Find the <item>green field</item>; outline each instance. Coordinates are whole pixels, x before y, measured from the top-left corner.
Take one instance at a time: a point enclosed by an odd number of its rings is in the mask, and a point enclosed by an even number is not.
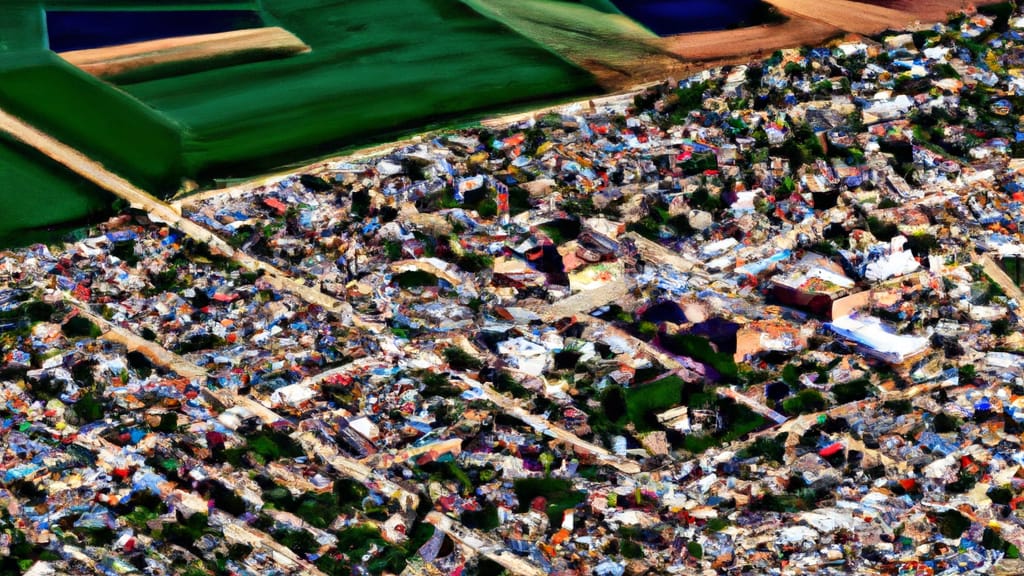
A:
[[[75,228],[98,222],[109,215],[113,196],[73,174],[32,149],[0,136],[0,180],[3,192],[0,196],[0,248],[49,241]]]
[[[627,418],[640,430],[648,430],[653,419],[652,414],[670,409],[679,405],[682,401],[683,391],[685,382],[677,376],[673,375],[655,382],[626,390],[625,400]]]
[[[678,58],[665,51],[656,35],[623,14],[609,0],[517,0],[513,2],[502,0],[463,0],[488,17],[505,24],[515,31],[539,44],[551,47],[573,62],[584,63],[592,69],[603,69],[609,78],[629,78],[638,62],[672,62]]]
[[[178,127],[129,96],[81,71],[48,51],[20,56],[12,55],[0,60],[0,107],[104,163],[110,168],[143,187],[157,193],[171,192],[177,188],[181,170],[180,161],[181,142]]]
[[[21,5],[17,4],[0,6],[0,51],[0,57],[6,53],[43,50],[47,47],[45,27],[42,8],[35,3]]]
[[[223,2],[195,0],[173,5],[135,0],[56,0],[41,3],[19,0],[10,8],[24,28],[12,37],[18,51],[0,49],[0,105],[95,159],[149,191],[165,196],[177,191],[185,177],[209,186],[218,180],[250,177],[357,145],[385,141],[401,134],[469,121],[491,113],[599,91],[592,75],[458,0],[276,0]],[[259,8],[267,24],[286,28],[313,48],[310,53],[287,58],[239,64],[211,70],[114,86],[83,73],[44,49],[41,5],[51,9],[220,9]],[[607,9],[605,0],[584,0]],[[0,32],[5,32],[10,22],[0,22]]]
[[[287,163],[318,156],[348,145],[476,112],[593,90],[592,77],[497,23],[487,19],[456,0],[323,0],[313,3],[303,0],[265,0],[263,7],[268,23],[283,26],[312,47],[311,53],[290,58],[123,86],[122,88],[184,126],[184,172],[201,181],[250,175]]]

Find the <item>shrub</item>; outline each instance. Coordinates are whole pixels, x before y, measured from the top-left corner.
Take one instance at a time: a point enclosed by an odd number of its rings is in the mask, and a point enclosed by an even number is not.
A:
[[[472,252],[467,252],[459,257],[456,263],[462,270],[472,273],[476,273],[491,269],[493,265],[493,258],[489,255]]]
[[[586,499],[585,494],[574,489],[571,481],[563,479],[551,478],[523,478],[515,481],[514,488],[519,503],[520,511],[526,511],[534,499],[539,496],[545,498],[547,502],[546,512],[551,523],[556,525],[561,523],[564,511],[574,508]]]
[[[104,405],[91,394],[84,394],[74,405],[74,412],[82,422],[87,423],[98,421],[103,418],[104,410]]]
[[[461,391],[450,383],[449,376],[445,373],[435,373],[431,372],[423,376],[422,380],[423,386],[422,394],[428,398],[434,396],[449,397],[457,396]]]
[[[103,333],[98,326],[88,319],[82,316],[75,316],[62,325],[62,333],[69,338],[97,338]]]
[[[976,371],[975,367],[971,364],[967,364],[959,367],[958,371],[958,375],[960,379],[967,381],[973,381],[976,376]]]
[[[402,259],[402,243],[394,240],[387,240],[384,245],[384,251],[389,261],[396,261]]]
[[[907,248],[911,250],[914,255],[920,257],[924,257],[934,250],[939,246],[937,238],[931,234],[923,233],[909,235],[907,243]]]
[[[394,278],[400,288],[405,289],[420,287],[435,286],[438,282],[437,277],[430,273],[418,270],[413,270],[397,274]]]
[[[762,457],[766,460],[782,463],[785,453],[785,444],[788,437],[788,433],[783,433],[773,438],[763,436],[758,438],[748,447],[741,452],[741,456],[746,458],[753,457]]]
[[[826,405],[825,399],[818,391],[809,389],[802,390],[792,397],[787,399],[783,402],[783,407],[786,412],[792,414],[801,414],[817,412],[825,409]]]
[[[1000,319],[993,320],[991,324],[991,332],[993,335],[1001,337],[1009,335],[1010,331],[1010,323],[1008,319],[1004,318],[998,318]]]
[[[645,340],[650,340],[657,334],[658,328],[655,323],[648,321],[641,321],[637,328],[637,332],[640,337]]]
[[[716,517],[709,520],[706,526],[709,531],[714,532],[718,532],[724,529],[730,525],[730,523],[726,518]]]
[[[1008,505],[1013,498],[1014,494],[1008,487],[991,487],[986,494],[995,504]]]
[[[482,218],[492,218],[496,216],[498,211],[498,207],[496,201],[490,198],[486,198],[479,203],[476,208],[478,215]]]
[[[838,404],[844,404],[855,401],[862,400],[871,394],[871,385],[869,379],[862,378],[833,386],[831,391],[835,398]]]
[[[958,511],[954,509],[950,509],[938,514],[936,518],[936,524],[940,533],[946,538],[955,539],[959,539],[970,525],[971,521]]]
[[[643,557],[643,547],[639,544],[631,540],[624,540],[620,546],[620,552],[623,557],[629,559],[638,559]]]
[[[321,177],[309,174],[302,174],[300,177],[300,183],[305,187],[316,192],[327,192],[332,190],[331,184],[326,181]]]
[[[464,524],[468,527],[486,531],[497,529],[500,525],[497,508],[492,505],[488,505],[478,511],[469,511],[463,512],[461,519]]]
[[[444,349],[443,354],[447,362],[452,369],[461,371],[478,370],[483,367],[483,362],[460,348],[455,346],[450,346]]]
[[[944,412],[941,412],[936,415],[933,421],[933,426],[936,433],[942,433],[955,432],[959,430],[962,424],[960,419],[949,415]]]
[[[912,403],[908,400],[892,400],[884,402],[883,408],[893,411],[896,415],[902,415],[909,414],[912,410]]]
[[[879,241],[886,242],[899,234],[898,226],[894,223],[886,222],[874,216],[870,216],[867,220],[869,230]]]

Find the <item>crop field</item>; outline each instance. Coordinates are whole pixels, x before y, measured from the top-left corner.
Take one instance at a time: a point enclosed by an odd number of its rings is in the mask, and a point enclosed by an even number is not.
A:
[[[183,177],[209,184],[215,179],[250,176],[292,163],[327,154],[349,145],[382,139],[432,124],[527,103],[598,91],[591,75],[457,0],[282,0],[223,2],[193,0],[171,5],[123,0],[55,0],[41,3],[50,10],[140,9],[260,9],[265,23],[291,31],[313,49],[305,54],[131,83],[129,77],[116,88],[79,71],[47,52],[0,61],[0,105],[97,159],[148,190],[164,195],[174,192]]]

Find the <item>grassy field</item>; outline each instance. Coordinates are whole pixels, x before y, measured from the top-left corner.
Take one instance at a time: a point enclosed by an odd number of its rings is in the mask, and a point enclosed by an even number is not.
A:
[[[396,135],[463,121],[497,111],[599,91],[592,75],[458,0],[293,0],[233,1],[191,0],[171,5],[138,0],[12,0],[0,21],[0,105],[158,196],[176,192],[185,177],[207,184],[237,177],[251,177],[290,164],[330,154],[350,146],[386,140]],[[288,58],[239,64],[214,70],[114,86],[87,75],[46,50],[45,27],[42,9],[260,9],[267,25],[284,27],[312,47],[312,52]],[[615,9],[605,0],[583,0],[598,7],[597,13]],[[8,13],[15,15],[17,34],[8,33]]]
[[[81,71],[49,52],[0,57],[0,105],[8,112],[18,116],[102,162],[110,168],[141,186],[156,193],[169,193],[177,189],[181,172],[181,140],[178,127],[129,96]]]
[[[677,376],[673,375],[659,381],[626,390],[626,413],[630,422],[634,423],[638,430],[648,430],[654,420],[653,414],[678,406],[682,401],[684,381]]]
[[[0,180],[3,184],[3,192],[0,197],[0,248],[50,241],[74,228],[98,222],[108,216],[113,199],[111,195],[80,178],[33,150],[19,143],[0,136]]]
[[[504,23],[522,35],[540,44],[551,47],[572,61],[598,73],[605,84],[627,81],[634,75],[639,64],[667,67],[671,66],[677,58],[663,49],[657,36],[639,24],[624,15],[608,0],[519,0],[512,2],[501,0],[464,0],[467,4],[488,17]]]
[[[497,23],[487,19],[456,0],[323,0],[313,4],[303,0],[264,0],[263,6],[268,24],[284,26],[312,47],[313,52],[291,58],[121,86],[126,91],[186,127],[184,141],[184,172],[202,181],[257,173],[290,162],[318,156],[351,144],[471,113],[594,90],[591,76]]]
[[[49,9],[236,9],[260,7],[266,23],[288,29],[312,47],[312,53],[282,59],[248,63],[189,74],[132,83],[138,76],[121,79],[121,89],[136,99],[76,71],[52,56],[21,57],[13,68],[0,61],[0,104],[98,159],[143,187],[163,194],[177,187],[182,175],[209,184],[212,180],[251,176],[284,165],[328,154],[353,144],[385,140],[393,135],[500,109],[597,91],[593,76],[457,0],[283,0],[222,2],[193,0],[172,5],[116,0],[53,0],[44,4]],[[605,10],[615,9],[605,0],[584,0]],[[19,0],[26,15],[31,2]],[[128,114],[120,123],[107,121]]]
[[[5,3],[0,9],[0,53],[0,57],[6,53],[25,51],[38,51],[47,48],[45,26],[42,9],[34,3],[29,3],[24,5],[16,4],[9,5]]]

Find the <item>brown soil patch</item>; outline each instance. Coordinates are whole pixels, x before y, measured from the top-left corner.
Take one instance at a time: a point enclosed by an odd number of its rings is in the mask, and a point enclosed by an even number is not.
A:
[[[827,24],[846,31],[868,34],[879,32],[889,28],[902,28],[920,19],[914,10],[898,10],[882,6],[847,0],[767,0],[780,11],[794,19],[811,20]]]
[[[995,2],[969,2],[962,0],[855,0],[859,3],[881,6],[913,14],[924,22],[945,20],[950,13],[964,11],[973,11],[973,5],[981,5]]]
[[[225,58],[245,54],[257,57],[261,54],[268,56],[279,56],[308,52],[310,48],[298,38],[286,30],[278,27],[270,27],[156,40],[102,48],[64,52],[59,55],[72,64],[89,73],[99,77],[111,77],[146,68],[190,62]]]
[[[998,0],[982,0],[976,1],[956,0],[776,0],[765,0],[789,16],[821,21],[850,32],[873,34],[889,29],[896,30],[906,28],[918,22],[928,24],[946,20],[950,14],[958,12],[974,13],[976,6],[998,3]]]
[[[645,45],[654,48],[653,53],[636,58],[627,65],[612,65],[601,55],[583,61],[575,54],[568,54],[569,58],[594,73],[603,87],[611,91],[624,90],[642,83],[659,80],[669,76],[681,77],[710,66],[742,63],[766,57],[778,49],[818,44],[845,33],[876,34],[886,30],[897,30],[946,20],[951,13],[962,11],[974,12],[974,5],[995,3],[989,0],[974,3],[956,0],[766,0],[789,18],[786,23],[729,30],[693,33],[646,40]]]
[[[774,50],[806,44],[819,42],[841,33],[841,28],[820,21],[800,18],[792,18],[788,22],[778,25],[750,27],[733,30],[693,33],[667,37],[661,40],[665,49],[688,61],[708,61],[741,56],[750,59],[770,55]]]

